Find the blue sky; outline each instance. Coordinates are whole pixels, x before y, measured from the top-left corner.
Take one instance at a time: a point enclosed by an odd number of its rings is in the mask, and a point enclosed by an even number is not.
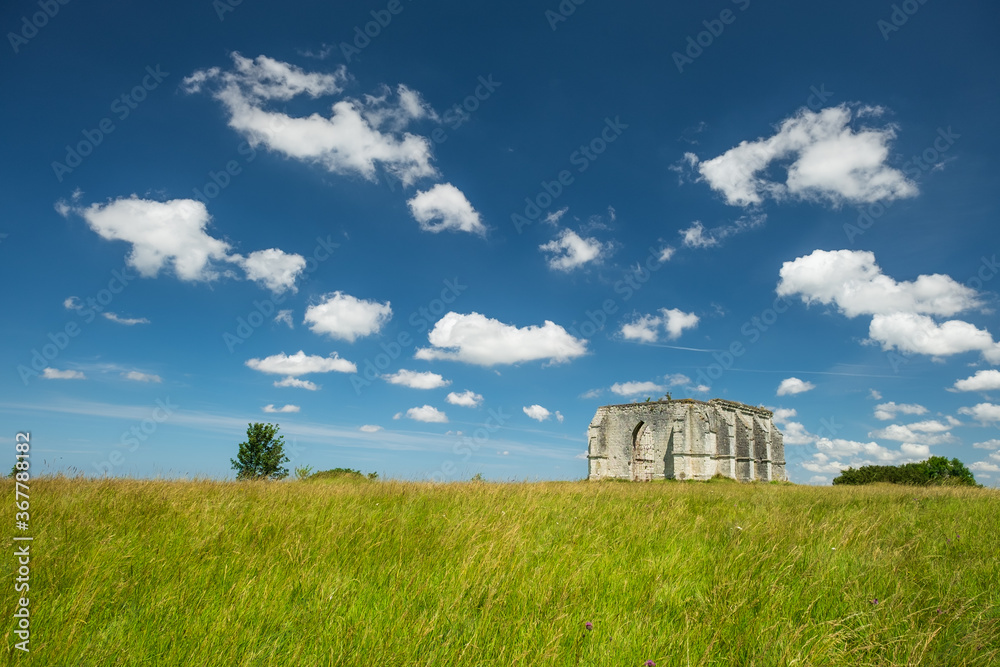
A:
[[[692,3],[504,3],[489,7],[397,0],[372,4],[181,2],[160,6],[45,1],[7,3],[1,12],[4,142],[0,252],[4,302],[0,412],[9,435],[28,429],[44,469],[115,475],[226,477],[248,422],[279,422],[294,466],[351,467],[404,479],[578,479],[586,476],[586,428],[597,406],[663,396],[730,399],[773,408],[786,436],[789,475],[794,482],[825,484],[846,466],[958,456],[989,486],[1000,477],[1000,324],[997,320],[998,48],[993,32],[1000,12],[992,3]]]

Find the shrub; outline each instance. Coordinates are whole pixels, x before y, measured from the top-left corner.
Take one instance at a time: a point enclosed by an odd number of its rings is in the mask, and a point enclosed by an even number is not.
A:
[[[334,481],[338,480],[347,481],[361,481],[372,478],[370,476],[366,477],[360,470],[339,467],[337,468],[315,472],[307,478],[310,481]]]
[[[978,486],[971,471],[958,458],[949,459],[938,456],[919,463],[909,463],[897,466],[863,466],[856,469],[850,467],[833,480],[833,485],[860,485],[880,482],[922,486],[939,485],[962,486]]]

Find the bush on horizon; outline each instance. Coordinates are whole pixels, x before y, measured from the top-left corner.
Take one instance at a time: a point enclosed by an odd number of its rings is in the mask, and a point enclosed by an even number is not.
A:
[[[905,464],[897,466],[884,466],[872,465],[846,469],[832,481],[833,485],[859,485],[877,483],[888,483],[921,486],[935,486],[939,485],[958,486],[980,486],[975,480],[973,473],[956,457],[949,461],[946,457],[936,456],[922,462]]]

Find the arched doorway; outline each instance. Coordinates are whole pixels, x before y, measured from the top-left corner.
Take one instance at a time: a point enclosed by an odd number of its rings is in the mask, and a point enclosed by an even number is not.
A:
[[[653,479],[655,463],[655,451],[653,431],[641,420],[633,430],[632,437],[632,455],[631,468],[633,481],[649,481]]]

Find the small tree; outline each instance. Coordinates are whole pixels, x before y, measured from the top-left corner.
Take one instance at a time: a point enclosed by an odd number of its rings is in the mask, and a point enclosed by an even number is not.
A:
[[[288,470],[281,465],[290,461],[283,451],[283,436],[277,436],[279,424],[248,423],[247,442],[240,443],[237,459],[231,459],[232,466],[237,472],[237,479],[281,479],[288,476]]]

